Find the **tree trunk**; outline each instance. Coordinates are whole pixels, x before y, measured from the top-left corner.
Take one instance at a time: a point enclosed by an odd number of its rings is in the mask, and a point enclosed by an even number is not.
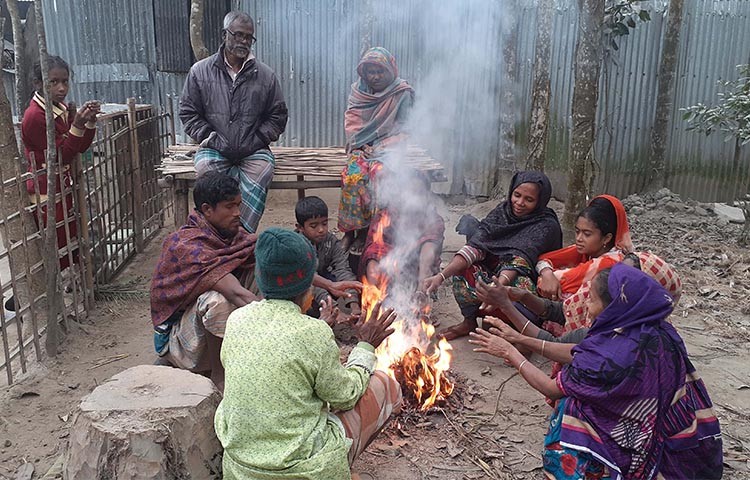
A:
[[[673,112],[673,101],[675,85],[674,76],[676,70],[679,45],[679,39],[682,21],[684,0],[670,0],[668,11],[668,16],[658,76],[658,85],[654,123],[651,133],[650,180],[646,189],[654,191],[666,185],[667,175],[665,152],[669,139],[669,120]]]
[[[516,13],[511,13],[514,17],[509,31],[505,39],[502,51],[506,78],[505,87],[500,92],[499,138],[498,147],[498,161],[495,169],[495,173],[489,194],[493,198],[502,198],[508,194],[507,187],[513,174],[517,168],[516,125],[519,119],[517,104],[517,100],[519,88],[519,64],[517,51],[519,39],[519,23]],[[518,0],[511,0],[507,5],[509,12],[517,12],[521,10]]]
[[[554,14],[554,8],[552,0],[540,0],[538,4],[536,44],[534,70],[533,76],[534,80],[532,98],[531,115],[527,149],[528,153],[526,168],[533,170],[544,171],[547,148],[547,136],[549,125],[549,106],[551,93],[550,78],[550,59],[551,33]]]
[[[33,298],[44,292],[44,283],[39,273],[31,273],[31,267],[41,262],[41,246],[38,239],[24,242],[24,238],[30,239],[37,230],[35,220],[29,210],[30,202],[26,190],[25,182],[19,181],[20,175],[21,156],[17,145],[10,104],[6,95],[0,95],[0,179],[5,187],[1,189],[0,216],[7,223],[2,235],[7,235],[4,244],[9,251],[9,261],[13,277],[17,279],[14,290],[16,313],[22,307],[30,304]],[[7,186],[9,182],[13,182],[12,186]],[[26,277],[18,280],[22,276]]]
[[[746,191],[742,191],[745,186],[745,182],[743,182],[742,173],[741,153],[742,143],[740,138],[736,136],[733,153],[732,174],[733,181],[731,186],[732,190],[731,195],[727,202],[730,206],[734,200],[744,198]]]
[[[7,5],[11,21],[14,45],[15,79],[16,92],[15,101],[19,119],[21,119],[34,91],[30,80],[30,64],[27,57],[24,53],[26,41],[25,40],[24,31],[18,8],[17,0],[7,0]]]
[[[189,24],[190,36],[190,43],[197,62],[208,57],[210,53],[205,45],[203,32],[204,28],[204,0],[191,0],[191,7]]]
[[[128,369],[115,375],[83,399],[72,421],[65,463],[65,478],[72,480],[135,478],[146,480],[179,479],[208,480],[220,478],[221,457],[222,447],[214,431],[213,420],[222,396],[209,379],[187,371],[164,366],[140,365]]]
[[[47,326],[45,347],[48,355],[53,358],[57,353],[58,341],[58,299],[60,295],[58,277],[59,279],[59,263],[56,232],[56,181],[58,174],[57,164],[58,160],[55,138],[55,128],[52,108],[53,102],[49,91],[48,70],[48,56],[43,19],[42,0],[34,0],[34,6],[36,18],[38,43],[42,76],[42,85],[46,108],[47,149],[46,153],[47,199],[46,231],[44,235],[45,251],[44,259],[46,275],[47,311]]]
[[[572,127],[568,165],[568,189],[563,220],[563,228],[567,238],[571,238],[577,214],[586,204],[589,195],[593,177],[595,126],[603,43],[602,32],[603,28],[604,4],[601,0],[578,0],[579,10],[579,23],[574,63],[574,89],[572,105]]]

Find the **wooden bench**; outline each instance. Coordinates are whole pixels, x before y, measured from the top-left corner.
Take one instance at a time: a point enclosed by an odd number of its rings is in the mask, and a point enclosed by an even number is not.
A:
[[[270,185],[269,189],[290,189],[297,190],[299,198],[304,198],[306,189],[341,188],[341,172],[347,163],[347,156],[343,147],[277,147],[272,148],[276,161],[273,180]],[[189,212],[189,191],[195,182],[196,174],[192,156],[198,149],[197,145],[178,144],[170,146],[158,170],[163,174],[159,182],[160,186],[173,189],[175,228],[182,226]],[[424,173],[431,182],[447,182],[443,166],[431,157],[421,148],[414,146],[408,146],[406,165]],[[278,179],[283,176],[293,176],[294,180]]]

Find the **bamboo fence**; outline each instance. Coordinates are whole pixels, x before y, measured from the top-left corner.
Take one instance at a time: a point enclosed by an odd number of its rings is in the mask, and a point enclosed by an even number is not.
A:
[[[71,195],[73,202],[73,215],[57,222],[56,228],[63,227],[66,239],[65,245],[48,254],[58,260],[66,257],[71,266],[58,275],[54,269],[46,269],[41,259],[44,230],[39,228],[41,197],[27,194],[27,182],[38,188],[40,176],[44,171],[26,171],[25,160],[11,172],[0,171],[0,198],[10,189],[18,189],[18,209],[8,216],[0,216],[0,288],[4,304],[12,296],[15,300],[15,313],[0,307],[0,336],[1,343],[0,372],[5,383],[12,384],[19,373],[26,373],[31,361],[42,361],[44,349],[43,338],[47,332],[46,307],[49,301],[58,301],[60,306],[58,318],[50,324],[70,332],[70,322],[90,318],[95,305],[95,292],[110,281],[158,232],[172,207],[169,198],[157,184],[157,167],[168,146],[174,139],[174,121],[169,112],[156,112],[150,105],[137,105],[131,98],[126,106],[106,106],[112,111],[99,117],[95,140],[88,151],[76,157],[70,166],[58,169],[63,191],[56,194],[55,202]],[[19,220],[23,228],[22,239],[11,239],[9,224]],[[48,275],[55,275],[56,292],[44,288]],[[68,167],[73,185],[62,181]]]

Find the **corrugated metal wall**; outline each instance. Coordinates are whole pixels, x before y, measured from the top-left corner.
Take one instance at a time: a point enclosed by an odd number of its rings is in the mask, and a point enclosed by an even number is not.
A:
[[[361,51],[368,45],[383,45],[396,56],[401,76],[415,86],[419,105],[415,110],[412,128],[422,144],[445,163],[448,176],[453,180],[443,187],[485,196],[493,186],[496,177],[500,124],[500,93],[506,80],[502,58],[502,39],[510,25],[504,3],[479,0],[448,0],[437,9],[432,1],[351,1],[341,0],[272,2],[265,0],[244,0],[240,6],[256,17],[258,35],[257,52],[259,58],[271,66],[280,78],[290,110],[290,119],[281,144],[316,146],[344,143],[343,116],[351,84],[356,80],[356,67]]]
[[[151,0],[67,0],[63,1],[47,1],[43,3],[46,35],[50,53],[62,56],[72,67],[74,74],[71,98],[79,101],[91,99],[120,103],[132,95],[140,103],[149,102],[156,98],[156,85],[154,81],[155,65],[155,45],[153,8]]]
[[[725,142],[721,133],[710,136],[688,131],[679,109],[699,103],[712,104],[717,101],[718,81],[737,78],[736,65],[750,62],[750,0],[686,0],[680,42],[673,113],[670,125],[670,138],[666,153],[671,168],[666,186],[682,195],[706,201],[729,201],[727,183],[733,180],[732,164],[733,142]],[[624,196],[641,190],[649,179],[647,167],[650,153],[650,136],[655,113],[658,73],[665,25],[665,1],[650,2],[651,21],[638,24],[634,32],[620,40],[620,48],[603,64],[595,153],[599,168],[594,190]],[[565,186],[564,175],[567,157],[571,124],[570,113],[573,91],[573,67],[577,13],[576,4],[559,2],[556,8],[552,39],[551,68],[552,97],[550,110],[552,118],[548,147],[550,174],[559,190]],[[746,148],[742,157],[744,169],[740,172],[744,179],[750,175],[750,151]],[[534,23],[529,13],[521,16],[522,29],[533,30]],[[533,61],[533,48],[522,44],[517,48],[531,56],[529,61]]]
[[[290,108],[290,120],[282,144],[313,146],[344,143],[342,118],[359,55],[365,43],[381,44],[396,54],[402,76],[414,84],[423,105],[422,137],[445,163],[452,192],[486,195],[503,176],[497,171],[510,169],[503,137],[514,132],[521,146],[529,116],[535,43],[536,5],[534,0],[450,0],[438,3],[430,0],[289,0],[239,0],[238,5],[257,19],[257,56],[278,73]],[[173,49],[155,39],[185,36],[184,24],[173,21],[162,7],[174,5],[175,18],[186,19],[185,2],[174,0],[72,0],[64,2],[45,2],[47,32],[50,51],[69,60],[77,72],[72,97],[121,102],[128,96],[163,105],[181,91],[184,75],[177,66],[185,61],[184,46]],[[735,65],[750,61],[750,0],[686,0],[670,139],[667,152],[673,170],[668,185],[675,191],[702,200],[722,200],[731,171],[732,145],[718,135],[707,137],[686,130],[678,109],[700,102],[709,103],[716,101],[717,80],[736,78]],[[664,0],[651,4],[652,19],[621,40],[621,47],[604,67],[595,154],[601,170],[595,188],[622,196],[640,189],[646,180],[643,166],[648,158],[664,23]],[[550,65],[552,90],[548,168],[557,185],[563,185],[569,139],[577,17],[575,2],[556,0]],[[506,75],[504,40],[512,39],[515,56],[513,81]],[[207,17],[217,26],[227,2],[207,2]],[[520,166],[526,161],[523,147],[514,152]],[[747,166],[750,154],[745,151],[743,161]],[[433,128],[432,139],[423,132]]]
[[[686,107],[697,103],[714,104],[717,99],[717,82],[737,79],[736,65],[750,63],[750,0],[686,0],[686,5],[678,65],[675,101],[675,107]],[[709,136],[685,131],[680,112],[675,112],[672,122],[672,133],[668,153],[672,174],[670,185],[674,190],[698,197],[727,201],[726,195],[731,191],[732,171],[733,141],[726,142],[720,132]],[[743,155],[741,176],[746,186],[750,175],[750,149],[745,146]]]

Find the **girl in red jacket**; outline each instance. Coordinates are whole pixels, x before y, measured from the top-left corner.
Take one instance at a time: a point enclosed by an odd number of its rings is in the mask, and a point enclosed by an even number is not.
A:
[[[70,68],[62,58],[55,56],[49,56],[48,80],[55,125],[55,147],[57,151],[58,167],[62,172],[62,183],[59,175],[56,182],[56,193],[60,193],[62,188],[71,189],[72,185],[70,165],[75,155],[82,153],[90,147],[96,132],[96,116],[100,111],[99,101],[88,101],[76,112],[73,104],[68,105],[64,102],[69,90]],[[47,108],[43,92],[41,65],[34,65],[34,81],[36,90],[23,117],[21,131],[30,172],[39,171],[37,179],[27,179],[27,188],[32,204],[41,203],[38,211],[40,228],[46,227],[47,176],[46,153],[47,145],[45,112]],[[73,208],[73,195],[71,190],[56,202],[55,212],[57,244],[58,249],[65,247],[67,243],[65,220],[67,219],[70,238],[76,238],[77,230]],[[60,260],[60,267],[63,271],[70,265],[69,258],[66,253]],[[73,260],[77,261],[77,248],[73,253]]]

